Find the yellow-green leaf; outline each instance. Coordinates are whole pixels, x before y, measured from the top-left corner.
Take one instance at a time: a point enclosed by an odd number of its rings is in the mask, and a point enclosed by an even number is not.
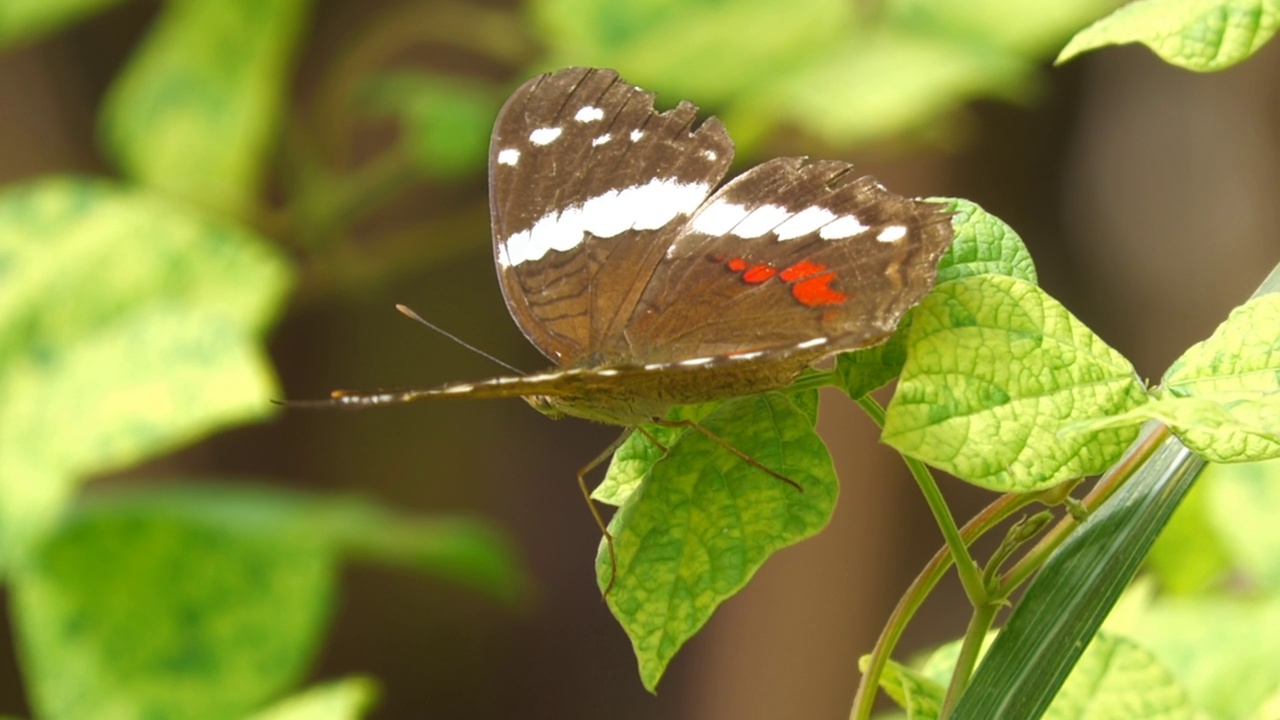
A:
[[[269,708],[252,715],[248,720],[359,720],[377,701],[378,691],[376,683],[372,679],[361,677],[352,677],[312,687],[275,704]]]
[[[155,189],[237,217],[247,217],[257,200],[264,168],[288,98],[286,90],[294,51],[311,0],[223,0],[204,2],[186,0],[166,3],[149,33],[112,86],[99,122],[106,148],[127,177]]]
[[[1138,42],[1148,47],[1168,63],[1190,70],[1204,72],[1221,70],[1247,59],[1267,42],[1280,26],[1280,3],[1275,0],[1137,0],[1119,9],[1078,33],[1061,52],[1056,62],[1065,62],[1083,53],[1103,46]]]
[[[813,416],[780,393],[768,393],[725,402],[701,421],[704,428],[763,465],[795,481],[802,491],[755,467],[697,431],[686,430],[673,444],[667,457],[655,463],[641,484],[627,499],[610,524],[617,556],[616,579],[607,600],[611,609],[632,640],[644,685],[653,692],[673,654],[706,623],[717,606],[744,586],[769,555],[819,531],[828,522],[836,500],[837,486],[831,459],[813,428]],[[597,574],[602,590],[614,574],[604,542],[597,557]]]
[[[1046,488],[1064,480],[1100,472],[1117,459],[1136,434],[1137,426],[1063,435],[1072,421],[1118,414],[1145,401],[1145,391],[1131,365],[1052,298],[1028,282],[1013,277],[973,276],[941,285],[916,308],[908,341],[908,358],[886,418],[882,439],[898,450],[973,483],[998,491],[1030,491]]]
[[[121,190],[107,183],[75,179],[49,179],[0,192],[0,556],[7,560],[60,509],[80,477],[119,468],[193,441],[222,427],[265,417],[271,410],[268,399],[278,394],[262,336],[278,310],[290,282],[290,270],[280,255],[251,233],[206,218],[146,193]]]

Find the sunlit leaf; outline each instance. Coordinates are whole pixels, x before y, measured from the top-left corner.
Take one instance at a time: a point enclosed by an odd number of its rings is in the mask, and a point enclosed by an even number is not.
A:
[[[295,47],[311,0],[219,0],[215,2],[169,2],[112,87],[100,120],[105,146],[126,176],[147,186],[238,217],[246,217],[257,201],[264,168],[288,98],[286,89]]]
[[[653,691],[667,665],[682,645],[705,624],[716,607],[743,587],[771,554],[819,531],[827,523],[834,508],[837,486],[831,459],[813,428],[814,418],[777,392],[728,401],[702,420],[703,427],[728,444],[798,484],[803,492],[755,467],[697,431],[686,430],[672,446],[667,457],[657,462],[609,523],[617,555],[616,578],[607,603],[632,640],[645,686]],[[597,557],[597,573],[602,590],[614,575],[604,542]]]
[[[177,515],[160,508],[125,503],[90,507],[72,517],[16,572],[12,582],[15,626],[30,697],[39,717],[57,720],[90,717],[241,718],[298,681],[314,654],[333,604],[334,568],[328,548],[315,537],[246,515],[235,526],[193,513]]]
[[[7,47],[26,41],[34,40],[63,26],[116,4],[122,0],[0,0],[0,47]]]
[[[378,692],[375,682],[367,678],[353,677],[312,687],[275,704],[266,710],[253,714],[248,720],[357,720],[363,717],[376,701]]]
[[[1131,365],[1048,295],[1026,281],[1000,276],[977,276],[942,284],[914,311],[906,365],[888,412],[882,439],[898,450],[976,484],[998,491],[1029,491],[1045,488],[1067,479],[1097,473],[1116,460],[1138,431],[1136,427],[1064,435],[1061,430],[1080,418],[1116,415],[1146,400],[1145,392]]]
[[[288,267],[280,256],[253,234],[203,217],[147,194],[88,180],[52,179],[12,188],[0,195],[0,555],[10,555],[58,511],[79,478],[128,465],[193,441],[223,427],[266,417],[270,412],[269,397],[278,396],[271,366],[262,347],[262,335],[278,310],[291,280]]]
[[[1103,46],[1138,42],[1148,47],[1168,63],[1190,70],[1204,72],[1220,70],[1245,60],[1269,41],[1280,25],[1280,4],[1274,0],[1135,0],[1078,33],[1061,52],[1056,62],[1065,62],[1083,53]]]

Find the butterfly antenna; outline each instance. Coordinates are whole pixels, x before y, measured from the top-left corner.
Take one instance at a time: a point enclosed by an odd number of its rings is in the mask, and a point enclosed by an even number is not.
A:
[[[396,304],[395,307],[400,313],[469,350],[493,362],[498,365],[519,375],[524,375],[525,373],[491,354],[480,349],[463,340],[457,336],[424,319],[411,309],[403,304]]]

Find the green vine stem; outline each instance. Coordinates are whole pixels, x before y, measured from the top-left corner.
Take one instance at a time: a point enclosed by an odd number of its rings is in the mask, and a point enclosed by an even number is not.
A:
[[[953,674],[946,693],[940,714],[941,719],[949,717],[968,684],[975,668],[985,639],[993,624],[1001,603],[994,601],[990,601],[975,608],[964,636]]]
[[[1127,453],[1118,463],[1110,468],[1080,503],[1088,512],[1092,512],[1115,493],[1151,456],[1170,435],[1168,428],[1161,426],[1140,439],[1131,452]],[[1070,514],[1060,520],[1035,546],[1021,557],[1000,579],[999,597],[1006,597],[1030,578],[1081,522]]]
[[[986,604],[988,599],[981,571],[969,552],[968,547],[961,537],[959,529],[939,488],[927,466],[913,458],[903,456],[904,461],[920,488],[940,528],[947,546],[956,560],[958,576],[971,603],[976,607]],[[885,411],[879,403],[867,394],[856,401],[880,428],[884,427]]]
[[[940,548],[908,588],[891,614],[870,655],[867,667],[863,669],[850,715],[851,720],[865,720],[871,716],[881,675],[907,625],[951,565],[953,558],[949,547]],[[1037,501],[1036,496],[1010,493],[1002,496],[982,510],[961,529],[959,534],[966,546],[1029,504]]]

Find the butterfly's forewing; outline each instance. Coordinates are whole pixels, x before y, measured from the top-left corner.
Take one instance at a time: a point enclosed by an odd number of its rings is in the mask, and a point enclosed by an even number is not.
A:
[[[531,342],[560,365],[571,365],[590,355],[592,361],[625,360],[631,356],[623,331],[644,287],[683,224],[724,176],[732,157],[732,143],[720,122],[710,119],[696,127],[696,108],[686,102],[663,114],[653,111],[653,94],[621,81],[614,71],[572,68],[532,79],[515,91],[497,118],[490,148],[490,197],[495,256],[500,283],[511,314]]]
[[[720,189],[687,223],[651,277],[626,331],[631,344],[650,350],[641,361],[666,362],[757,350],[784,356],[793,348],[830,352],[867,346],[891,334],[904,313],[932,288],[938,260],[952,241],[950,215],[942,205],[891,194],[870,177],[856,178],[846,162],[781,158],[755,167]]]

